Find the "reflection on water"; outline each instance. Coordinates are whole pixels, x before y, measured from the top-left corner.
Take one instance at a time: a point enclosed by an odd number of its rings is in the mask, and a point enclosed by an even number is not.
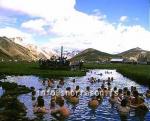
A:
[[[88,96],[80,96],[79,104],[78,104],[75,106],[72,105],[68,103],[64,104],[70,109],[71,113],[70,117],[66,120],[69,121],[110,121],[108,120],[115,121],[120,121],[120,117],[115,107],[112,107],[109,102],[107,97],[103,99],[103,101],[101,105],[94,111],[89,108],[88,107],[88,102],[90,99],[90,97]],[[94,70],[87,72],[86,76],[80,77],[75,77],[76,81],[75,86],[71,81],[75,78],[69,77],[71,78],[65,78],[65,84],[62,88],[64,89],[69,86],[70,87],[74,88],[77,85],[79,85],[81,89],[85,89],[89,85],[91,89],[95,90],[101,86],[102,82],[98,83],[92,84],[88,81],[88,78],[93,77],[97,78],[98,79],[106,79],[110,76],[111,76],[115,79],[114,80],[112,83],[112,88],[116,86],[119,88],[134,86],[136,86],[138,91],[141,93],[144,93],[147,89],[147,87],[145,87],[134,82],[129,79],[124,77],[120,74],[115,71],[116,70],[109,70],[110,71],[113,73],[111,74],[105,74],[105,71],[108,71],[106,70]],[[42,79],[38,77],[32,76],[16,76],[12,77],[8,76],[6,80],[10,81],[11,82],[15,82],[21,85],[25,85],[29,87],[30,87],[34,86],[37,91],[40,89],[46,89],[46,87],[42,85]],[[27,94],[25,94],[18,97],[20,101],[24,103],[27,108],[27,118],[28,116],[31,120],[32,119],[36,117],[33,112],[33,104],[36,103],[32,101],[31,93]],[[128,121],[140,121],[139,117],[132,115],[132,111],[129,116],[127,118]],[[45,105],[48,109],[49,108],[50,96],[44,96]],[[41,117],[45,120],[49,120],[53,119],[53,116],[52,118],[49,112]],[[148,121],[149,120],[150,121],[150,112],[148,112],[144,120]],[[145,99],[146,102],[150,110],[150,99]],[[55,80],[55,84],[54,89],[59,81]],[[98,75],[99,73],[103,73],[103,76]],[[1,96],[1,92],[0,90],[0,94]]]

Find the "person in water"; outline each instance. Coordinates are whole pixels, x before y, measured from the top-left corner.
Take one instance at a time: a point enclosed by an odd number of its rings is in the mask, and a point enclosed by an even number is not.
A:
[[[66,89],[65,96],[64,94],[65,99],[70,99],[70,98],[72,95],[72,91],[70,87],[67,87]]]
[[[123,91],[124,90],[120,89],[118,91],[118,104],[121,104],[121,102],[123,98]]]
[[[59,85],[63,86],[64,84],[64,79],[62,77],[59,82]]]
[[[109,100],[111,104],[115,104],[117,101],[117,96],[116,96],[114,91],[112,91],[111,96]]]
[[[75,91],[71,97],[70,96],[69,102],[74,105],[75,105],[79,103],[79,98],[76,94]]]
[[[131,105],[130,106],[134,108],[138,108],[141,107],[139,108],[145,107],[144,100],[144,99],[140,97],[138,91],[134,90],[136,91],[133,91],[133,97],[135,97],[131,99]]]
[[[77,81],[74,79],[71,81],[74,83]]]
[[[91,109],[95,110],[99,105],[99,102],[96,97],[97,96],[93,96],[91,100],[89,101],[88,105]]]
[[[50,109],[53,110],[55,109],[56,103],[55,98],[52,98],[50,102]]]
[[[48,87],[52,87],[53,83],[52,80],[48,80]]]
[[[130,109],[130,107],[126,104],[128,103],[126,99],[124,99],[121,101],[121,105],[118,106],[118,110],[121,115],[127,115],[129,113]]]
[[[150,98],[150,88],[148,91],[147,89],[145,96],[148,98]]]
[[[98,88],[97,91],[96,99],[100,102],[102,101],[102,92],[101,88]]]
[[[56,119],[60,121],[63,120],[64,120],[69,117],[70,113],[70,112],[67,107],[64,106],[64,100],[61,100],[58,104],[60,107],[58,109],[51,111],[51,115],[55,117]]]
[[[39,96],[37,99],[37,103],[35,107],[34,108],[34,112],[37,113],[46,113],[47,111],[44,105],[44,100],[42,96]]]
[[[80,94],[80,88],[77,84],[75,91],[77,98]]]

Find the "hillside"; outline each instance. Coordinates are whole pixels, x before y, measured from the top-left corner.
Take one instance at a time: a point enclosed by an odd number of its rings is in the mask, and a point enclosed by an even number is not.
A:
[[[113,55],[103,52],[97,50],[95,49],[89,48],[85,50],[78,54],[69,60],[74,61],[78,61],[80,60],[85,61],[101,61],[101,62],[109,60],[113,57]]]
[[[20,45],[15,43],[11,40],[5,37],[0,37],[0,58],[3,59],[11,59],[16,60],[14,59],[21,60],[36,60],[37,58],[37,56],[28,49]]]
[[[141,61],[145,61],[150,59],[150,51],[147,51],[142,49],[138,47],[136,48],[134,48],[126,51],[119,54],[117,55],[120,56],[123,58],[124,58],[128,60]]]

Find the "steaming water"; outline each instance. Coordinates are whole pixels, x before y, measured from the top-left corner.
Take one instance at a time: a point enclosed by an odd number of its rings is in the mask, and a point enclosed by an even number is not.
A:
[[[87,96],[82,95],[84,96],[80,96],[79,104],[75,106],[72,105],[68,103],[65,104],[69,109],[71,112],[71,114],[67,120],[68,121],[110,121],[108,120],[115,121],[120,121],[120,118],[118,113],[115,107],[112,107],[109,102],[107,97],[103,99],[103,101],[101,105],[94,111],[88,108],[88,102],[91,98]],[[88,78],[93,77],[97,78],[98,79],[108,79],[106,78],[111,77],[115,78],[111,85],[113,89],[113,87],[117,86],[117,88],[122,88],[127,87],[136,86],[138,91],[141,93],[145,93],[148,88],[144,86],[140,85],[133,81],[123,76],[114,70],[89,70],[91,71],[87,72],[86,76],[80,77],[73,77],[65,78],[65,83],[64,87],[61,88],[64,89],[69,86],[73,88],[77,85],[79,85],[82,91],[83,90],[89,85],[91,89],[95,90],[100,87],[102,83],[98,83],[92,84],[88,81]],[[11,77],[13,76],[8,76],[6,80],[6,81],[19,83],[17,84],[21,85],[25,85],[28,87],[35,87],[35,88],[37,92],[39,89],[43,89],[47,88],[42,84],[42,78],[37,77],[33,76],[17,76]],[[31,93],[27,94],[19,95],[18,99],[22,102],[24,103],[27,108],[27,115],[30,119],[34,119],[36,116],[33,112],[33,104],[35,103],[32,99]],[[137,116],[132,115],[134,116],[129,115],[127,120],[130,121],[142,121],[140,120],[150,121],[150,112],[148,112],[146,116],[142,119]],[[46,96],[45,94],[44,99],[46,108],[50,109],[49,108],[50,96]],[[41,117],[44,120],[50,120],[54,118],[48,113]],[[150,109],[150,99],[145,99],[145,101],[149,109]],[[77,79],[76,80],[75,86],[72,82],[73,79]],[[105,71],[113,72],[110,74],[105,74]],[[58,82],[56,79],[55,82],[54,88],[55,88]],[[99,73],[103,73],[103,76],[98,75]],[[0,96],[2,93],[1,94],[2,91],[0,87],[0,89]]]

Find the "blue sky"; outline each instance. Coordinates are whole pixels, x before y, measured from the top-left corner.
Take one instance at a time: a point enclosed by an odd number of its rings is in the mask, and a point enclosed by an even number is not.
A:
[[[96,9],[100,10],[101,13],[107,15],[107,19],[108,21],[118,23],[119,21],[120,16],[125,15],[126,17],[127,15],[129,19],[126,24],[132,25],[139,24],[147,29],[149,29],[149,12],[150,0],[77,0],[77,3],[75,7],[77,10],[90,14],[92,14],[94,9]]]
[[[149,49],[149,40],[145,38],[150,38],[149,12],[150,6],[150,0],[37,0],[20,0],[13,0],[13,4],[11,0],[1,0],[0,7],[0,36],[6,36],[11,37],[20,36],[24,38],[24,43],[31,43],[40,46],[47,46],[53,48],[63,45],[67,48],[75,48],[84,49],[90,47],[100,50],[110,52],[118,52],[135,47],[139,46],[145,49]],[[130,42],[131,43],[129,46],[125,46]],[[110,44],[108,47],[108,42]]]

